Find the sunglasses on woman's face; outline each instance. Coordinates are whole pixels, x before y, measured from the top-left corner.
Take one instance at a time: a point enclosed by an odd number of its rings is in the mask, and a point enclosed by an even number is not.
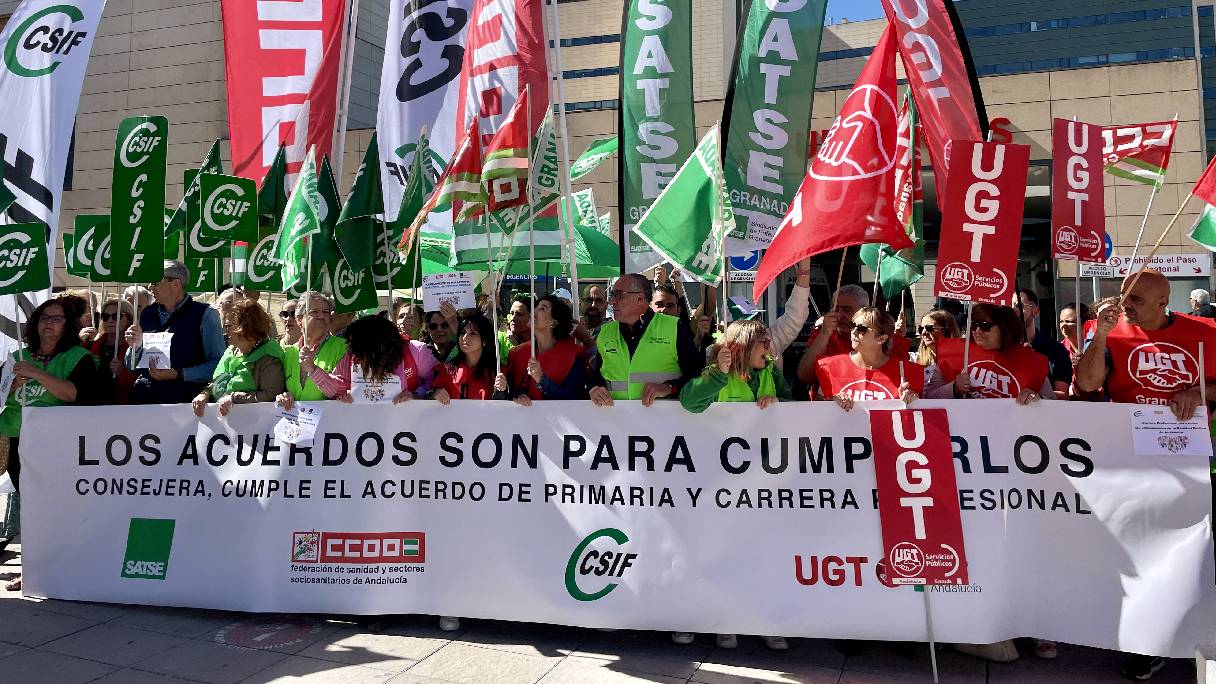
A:
[[[284,310],[279,313],[279,317],[282,319],[287,320],[295,318],[295,310]]]
[[[919,332],[923,334],[936,332],[942,330],[939,326],[931,325],[923,325],[919,327]]]
[[[869,327],[864,325],[858,324],[854,324],[852,328],[852,332],[860,337],[864,337],[870,329]]]
[[[427,326],[429,330],[436,330],[441,328],[446,330],[450,328],[449,323],[445,321],[438,323],[428,323]]]
[[[995,323],[991,321],[973,321],[971,324],[971,331],[979,330],[986,333],[990,331],[995,325]]]
[[[100,320],[103,322],[107,322],[111,320],[117,320],[119,316],[114,313],[100,313]]]

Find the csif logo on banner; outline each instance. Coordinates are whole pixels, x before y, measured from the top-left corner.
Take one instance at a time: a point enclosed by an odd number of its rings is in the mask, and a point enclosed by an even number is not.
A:
[[[75,24],[85,20],[85,13],[75,5],[65,3],[44,8],[30,15],[13,30],[4,46],[4,62],[7,69],[18,77],[35,78],[53,73],[64,58],[71,56],[75,49],[84,43],[89,32],[73,28]]]
[[[578,601],[590,602],[605,597],[617,587],[618,583],[597,581],[593,585],[601,587],[592,591],[587,591],[580,585],[579,578],[621,578],[627,570],[633,567],[639,555],[622,549],[631,540],[623,531],[613,528],[603,528],[587,536],[576,546],[569,559],[565,573],[565,584],[567,592]],[[596,544],[599,540],[607,540],[614,544],[610,546],[607,542]],[[592,579],[587,579],[588,584],[593,584]]]

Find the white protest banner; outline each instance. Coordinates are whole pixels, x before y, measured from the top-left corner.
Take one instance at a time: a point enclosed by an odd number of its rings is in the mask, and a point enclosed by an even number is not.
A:
[[[423,306],[426,311],[439,311],[443,303],[450,302],[457,310],[477,307],[473,282],[473,277],[470,272],[453,272],[423,275]]]
[[[613,628],[924,641],[923,597],[911,589],[885,586],[868,409],[902,408],[877,401],[846,413],[830,402],[781,404],[762,411],[748,404],[714,404],[705,414],[691,415],[674,402],[621,402],[609,409],[575,401],[528,408],[508,402],[410,402],[395,407],[328,403],[312,448],[291,447],[269,438],[277,413],[273,404],[236,405],[223,420],[210,408],[200,421],[187,406],[32,408],[23,415],[22,449],[40,455],[23,463],[23,582],[27,596],[282,613],[421,613]],[[1026,636],[1131,652],[1190,658],[1197,643],[1211,642],[1216,616],[1208,461],[1198,456],[1136,456],[1127,406],[1070,402],[1017,406],[1012,400],[916,401],[913,407],[947,409],[970,584],[931,588],[935,635],[939,641],[984,643]]]
[[[158,368],[165,369],[170,368],[170,354],[173,332],[161,332],[155,333],[149,332],[142,335],[142,353],[136,368],[150,368],[150,362],[155,359]]]

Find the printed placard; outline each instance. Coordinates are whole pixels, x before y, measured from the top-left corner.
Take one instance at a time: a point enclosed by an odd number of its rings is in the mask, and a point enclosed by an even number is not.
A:
[[[137,368],[145,369],[150,368],[150,362],[155,358],[158,369],[170,369],[170,351],[171,343],[174,333],[170,332],[160,332],[156,333],[146,332],[142,334],[143,350]]]
[[[457,310],[464,309],[477,308],[473,282],[471,273],[463,272],[453,272],[449,273],[423,275],[423,304],[426,311],[438,311],[443,303],[450,302]]]

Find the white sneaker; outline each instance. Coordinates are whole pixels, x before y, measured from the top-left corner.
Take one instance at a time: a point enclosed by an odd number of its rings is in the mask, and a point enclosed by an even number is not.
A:
[[[777,651],[786,651],[789,647],[786,639],[782,636],[764,636],[762,638],[765,644],[769,649]]]
[[[737,646],[737,636],[734,634],[718,634],[716,638],[716,646],[723,649],[735,649]]]
[[[441,631],[448,632],[458,631],[460,628],[460,618],[451,616],[441,616],[439,620],[439,627]]]
[[[692,644],[695,637],[694,633],[688,632],[673,632],[671,636],[672,640],[675,644],[684,645]]]

